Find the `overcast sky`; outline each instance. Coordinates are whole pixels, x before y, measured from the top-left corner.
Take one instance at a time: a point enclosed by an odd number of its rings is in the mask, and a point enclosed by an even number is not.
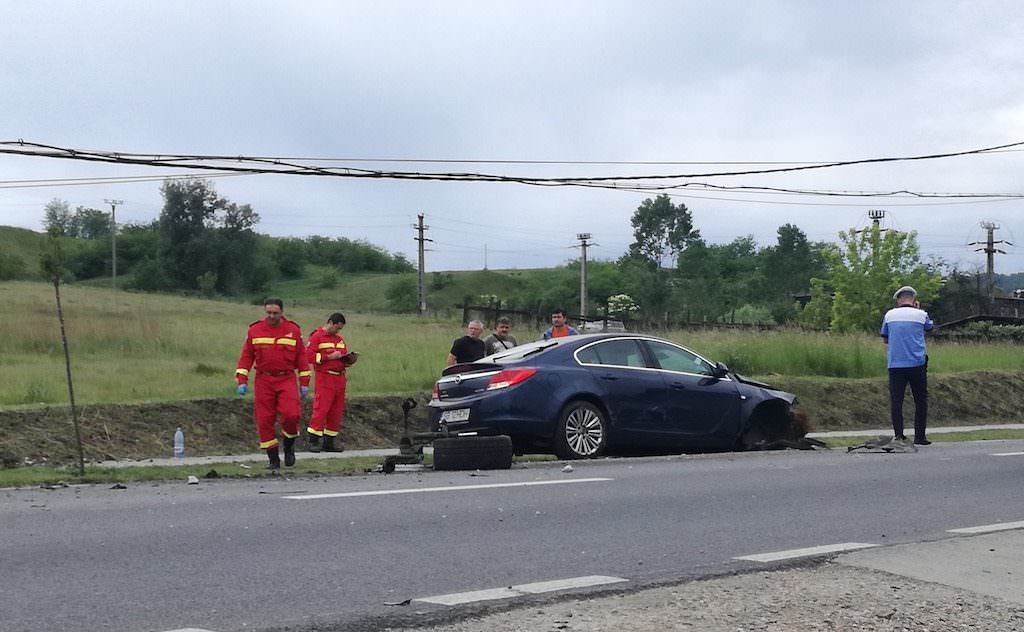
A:
[[[1019,2],[883,1],[591,2],[65,2],[0,0],[0,142],[20,139],[79,149],[137,152],[310,157],[322,165],[425,171],[468,171],[542,177],[711,172],[737,165],[332,163],[329,158],[451,160],[811,162],[952,152],[1024,141],[1024,11]],[[260,213],[259,231],[278,236],[325,235],[364,239],[416,260],[413,224],[421,211],[434,241],[427,255],[427,270],[551,266],[578,256],[576,233],[593,234],[592,257],[616,259],[631,242],[630,215],[648,194],[591,188],[248,175],[213,179],[217,192]],[[780,224],[795,223],[813,240],[835,240],[839,230],[866,226],[868,209],[886,209],[886,227],[918,231],[924,256],[938,256],[964,270],[984,267],[984,256],[967,243],[984,239],[982,220],[999,224],[996,238],[1022,243],[996,258],[997,272],[1024,271],[1024,199],[1005,198],[917,200],[677,191],[673,200],[686,204],[705,239],[720,244],[750,234],[761,246],[773,244]],[[822,190],[1024,194],[1024,150],[984,155],[781,174],[695,179],[700,182]],[[77,205],[105,208],[104,199],[121,199],[119,222],[148,222],[160,212],[159,182],[24,187],[24,180],[176,174],[181,171],[0,155],[0,224],[41,229],[44,204],[56,197]]]

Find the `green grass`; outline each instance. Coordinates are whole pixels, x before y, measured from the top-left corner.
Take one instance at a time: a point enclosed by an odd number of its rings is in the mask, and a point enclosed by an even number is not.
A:
[[[84,404],[177,400],[231,395],[234,391],[234,368],[247,325],[262,316],[262,306],[171,296],[112,291],[108,288],[71,285],[62,287],[77,401]],[[865,334],[837,335],[815,332],[785,331],[686,330],[669,332],[665,335],[744,374],[849,378],[885,376],[885,347],[877,336]],[[452,340],[463,333],[459,319],[437,319],[347,312],[348,324],[343,332],[351,348],[361,353],[359,363],[349,372],[351,396],[429,391],[442,368]],[[51,285],[31,282],[0,282],[5,317],[0,320],[0,407],[67,403],[63,356]],[[1024,371],[1024,355],[1018,346],[999,344],[932,343],[929,348],[933,374],[981,370]],[[299,323],[307,336],[329,313],[328,308],[297,305],[286,294],[286,315]],[[518,327],[513,331],[522,342],[538,338],[541,329]]]

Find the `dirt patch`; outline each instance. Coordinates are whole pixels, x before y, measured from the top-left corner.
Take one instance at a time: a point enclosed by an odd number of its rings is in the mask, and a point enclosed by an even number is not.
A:
[[[80,426],[85,456],[88,461],[138,459],[172,456],[173,436],[177,427],[182,427],[186,437],[186,452],[191,456],[246,454],[258,451],[251,399],[218,398],[158,403],[84,406],[80,412]],[[44,407],[28,410],[0,411],[0,467],[31,462],[65,463],[78,460],[73,427],[68,407]],[[349,399],[341,436],[346,446],[355,449],[397,446],[403,427],[402,403],[408,395],[380,396]],[[413,395],[419,404],[410,416],[410,425],[417,429],[425,427],[429,394]],[[308,400],[304,405],[303,421],[308,421],[311,412]]]
[[[82,409],[80,421],[86,459],[90,461],[155,458],[171,456],[174,430],[180,425],[185,432],[187,453],[194,456],[244,454],[257,450],[251,399],[221,398],[160,403],[87,406]],[[1024,408],[1024,373],[976,372],[929,377],[929,427],[1015,422]],[[814,431],[888,428],[888,386],[885,379],[845,380],[776,377],[767,379],[776,387],[796,393]],[[8,467],[28,461],[71,462],[76,460],[74,433],[67,407],[45,407],[27,410],[0,411],[0,467]],[[408,395],[350,398],[341,435],[347,447],[354,449],[395,447],[402,432],[403,418],[401,404]],[[419,405],[411,414],[411,424],[418,429],[425,426],[428,393],[412,395]],[[309,420],[310,404],[306,401],[303,420]],[[908,391],[908,421],[912,418]]]

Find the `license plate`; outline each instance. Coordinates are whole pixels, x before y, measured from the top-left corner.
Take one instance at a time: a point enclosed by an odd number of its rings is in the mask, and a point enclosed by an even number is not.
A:
[[[470,408],[464,408],[462,409],[444,410],[441,415],[441,421],[450,422],[464,421],[469,419],[470,413]]]

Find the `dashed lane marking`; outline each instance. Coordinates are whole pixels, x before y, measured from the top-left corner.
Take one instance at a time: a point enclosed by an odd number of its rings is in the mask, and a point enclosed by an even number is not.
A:
[[[854,550],[874,547],[879,545],[868,543],[848,542],[835,544],[765,553],[735,557],[732,559],[755,561],[764,563],[781,560]]]
[[[976,534],[987,533],[1024,528],[1024,521],[1019,521],[1015,522],[997,523],[994,524],[963,528],[953,529],[947,530],[948,533],[965,534]]]
[[[504,599],[534,594],[540,594],[562,590],[575,589],[630,581],[619,577],[595,575],[532,583],[499,588],[450,594],[414,599],[413,601],[452,606],[481,601]]]
[[[1024,451],[1015,452],[997,453],[990,454],[990,456],[1004,457],[1005,456],[1024,456]]]
[[[552,485],[599,482],[615,480],[610,478],[582,478],[576,479],[541,481],[534,481],[514,483],[503,483],[457,486],[451,486],[388,490],[299,495],[283,496],[284,499],[301,500],[389,495],[436,492],[465,491],[483,489],[520,487]]]

